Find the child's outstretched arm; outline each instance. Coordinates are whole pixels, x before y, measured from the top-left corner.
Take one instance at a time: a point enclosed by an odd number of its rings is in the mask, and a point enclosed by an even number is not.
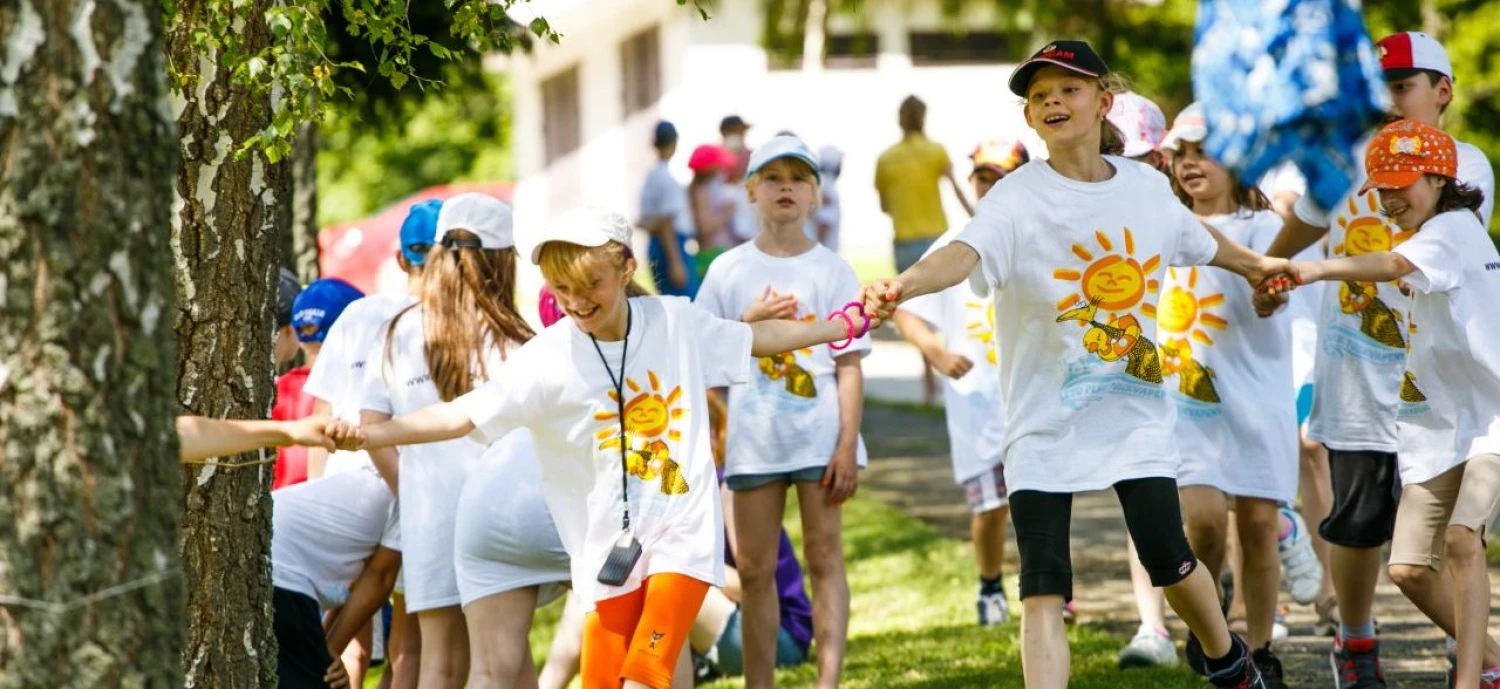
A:
[[[1299,284],[1321,280],[1342,280],[1382,282],[1404,278],[1418,269],[1403,255],[1393,252],[1373,252],[1355,256],[1334,258],[1294,264],[1294,269],[1300,276]]]
[[[332,447],[332,443],[323,434],[322,430],[328,423],[327,417],[310,417],[293,421],[218,419],[194,416],[181,416],[175,421],[180,443],[180,461],[195,462],[214,457],[226,457],[272,446],[302,445],[312,447]]]
[[[366,426],[357,427],[338,421],[327,425],[326,432],[340,450],[373,450],[401,445],[425,444],[463,437],[474,431],[475,427],[461,407],[453,402],[444,402],[427,407],[418,411]]]
[[[829,343],[842,341],[850,335],[844,319],[835,318],[830,320],[807,322],[787,320],[769,320],[749,323],[752,333],[751,355],[758,357]],[[864,319],[858,308],[851,307],[843,311],[857,330],[862,324]],[[871,313],[870,329],[878,327],[881,321]]]
[[[1291,265],[1290,261],[1284,258],[1272,258],[1253,251],[1226,237],[1214,227],[1206,223],[1201,223],[1217,243],[1217,250],[1209,265],[1229,270],[1245,277],[1253,287],[1261,287],[1268,279],[1282,275],[1290,275]]]
[[[926,256],[895,278],[876,280],[864,289],[865,304],[871,315],[884,319],[889,318],[897,305],[917,296],[939,292],[966,279],[978,264],[980,256],[974,248],[960,241],[954,241]]]

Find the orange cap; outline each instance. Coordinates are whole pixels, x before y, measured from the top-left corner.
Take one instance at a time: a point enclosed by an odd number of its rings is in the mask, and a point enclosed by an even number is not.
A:
[[[1029,160],[1028,152],[1021,142],[1004,139],[993,139],[980,143],[970,155],[975,170],[982,168],[989,168],[1003,175],[1013,171]]]
[[[1428,173],[1456,179],[1457,169],[1456,145],[1451,136],[1434,126],[1408,119],[1393,122],[1383,127],[1369,143],[1366,154],[1365,166],[1368,179],[1361,189],[1361,193],[1374,189],[1400,189],[1411,185]]]

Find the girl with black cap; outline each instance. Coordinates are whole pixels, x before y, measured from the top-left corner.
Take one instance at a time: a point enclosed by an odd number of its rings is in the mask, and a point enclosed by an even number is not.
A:
[[[1203,646],[1214,687],[1265,688],[1245,643],[1229,633],[1213,582],[1190,549],[1183,532],[1175,478],[1179,461],[1172,440],[1172,407],[1164,392],[1162,365],[1154,339],[1157,295],[1167,266],[1208,264],[1229,269],[1257,284],[1285,273],[1287,262],[1253,253],[1199,222],[1173,195],[1167,178],[1151,168],[1118,156],[1123,148],[1118,131],[1106,119],[1116,90],[1103,60],[1083,41],[1056,41],[1016,68],[1009,87],[1025,100],[1025,119],[1047,145],[1049,160],[1023,166],[997,184],[980,202],[976,215],[955,240],[896,277],[866,287],[867,304],[883,317],[905,300],[946,289],[969,277],[977,291],[1002,290],[1004,299],[995,299],[995,329],[1006,418],[1003,459],[1021,560],[1022,656],[1027,687],[1066,687],[1070,662],[1061,610],[1073,592],[1068,530],[1073,493],[1114,487],[1144,568]]]

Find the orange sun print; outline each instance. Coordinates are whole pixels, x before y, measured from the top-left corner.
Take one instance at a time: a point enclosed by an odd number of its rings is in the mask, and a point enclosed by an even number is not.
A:
[[[618,412],[606,411],[596,412],[595,421],[611,422],[609,426],[597,432],[595,438],[601,442],[599,449],[617,448],[624,442],[627,472],[645,481],[661,478],[660,489],[667,496],[688,493],[688,485],[677,462],[671,458],[670,443],[681,442],[681,433],[673,424],[685,417],[685,410],[679,406],[683,393],[680,386],[675,386],[663,396],[661,382],[655,371],[648,371],[649,389],[644,389],[635,379],[627,378],[625,384],[634,395],[624,406],[625,439],[620,437]],[[617,405],[621,399],[613,389],[608,393],[611,401]],[[632,441],[641,441],[638,449]]]

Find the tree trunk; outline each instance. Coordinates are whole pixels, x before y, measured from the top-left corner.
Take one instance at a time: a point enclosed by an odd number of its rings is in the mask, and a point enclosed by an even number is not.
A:
[[[317,210],[317,186],[316,163],[319,129],[317,123],[309,122],[300,126],[290,163],[293,169],[293,184],[291,232],[290,259],[283,261],[305,285],[320,277]]]
[[[181,687],[182,595],[178,555],[177,441],[174,426],[175,345],[169,328],[175,303],[170,254],[170,171],[176,167],[176,146],[164,87],[160,4],[145,0],[13,0],[0,7],[0,301],[0,687]]]
[[[179,302],[176,331],[180,348],[177,399],[183,412],[214,417],[266,418],[274,395],[272,342],[280,238],[288,229],[286,164],[271,165],[260,152],[236,155],[243,143],[269,123],[270,101],[233,82],[216,50],[194,45],[193,32],[209,30],[202,4],[181,2],[167,41],[174,80],[181,155],[172,228]],[[228,688],[274,686],[276,657],[269,576],[271,464],[231,470],[210,465],[189,467],[180,480],[185,504],[182,551],[188,599],[188,637],[182,655],[185,687]],[[268,45],[270,38],[265,22],[256,20],[236,27],[241,53],[254,54]],[[274,0],[250,0],[245,16],[261,18]],[[272,451],[227,459],[238,463],[275,457]]]

